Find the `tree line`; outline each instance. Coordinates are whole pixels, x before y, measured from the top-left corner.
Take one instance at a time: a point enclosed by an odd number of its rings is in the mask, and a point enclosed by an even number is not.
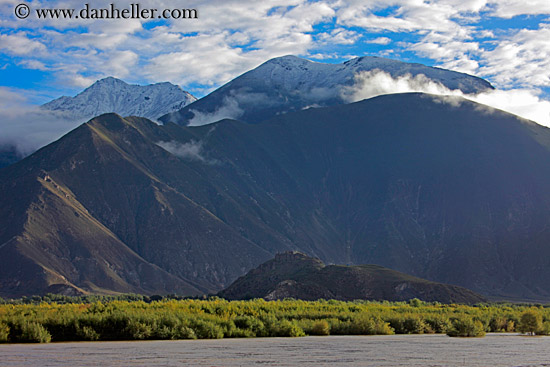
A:
[[[378,335],[440,333],[460,337],[479,337],[488,332],[517,332],[535,335],[550,335],[550,308],[540,305],[491,304],[468,305],[428,303],[415,299],[408,302],[382,302],[360,301],[348,302],[332,300],[306,301],[290,299],[279,301],[267,301],[260,299],[241,301],[229,301],[215,297],[207,299],[186,299],[175,296],[156,296],[150,297],[137,295],[72,297],[52,295],[41,297],[32,297],[6,301],[0,299],[0,342],[42,342],[116,340],[158,340],[260,337],[297,337],[307,335]]]

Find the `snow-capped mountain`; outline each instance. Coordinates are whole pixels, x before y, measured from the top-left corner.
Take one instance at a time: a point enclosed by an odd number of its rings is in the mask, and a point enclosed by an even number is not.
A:
[[[105,113],[114,112],[123,116],[139,116],[151,119],[156,119],[164,114],[176,111],[195,101],[195,97],[177,86],[167,82],[148,85],[144,86],[128,84],[121,80],[112,77],[108,77],[98,81],[74,97],[63,96],[45,104],[41,108],[56,111],[63,111],[76,118],[90,118]]]
[[[421,84],[428,84],[450,90],[459,90],[466,94],[478,93],[493,88],[489,82],[471,75],[423,65],[376,57],[362,57],[353,59],[340,64],[331,64],[315,62],[293,56],[285,56],[272,59],[226,84],[205,97],[185,107],[181,110],[161,117],[161,121],[170,121],[182,124],[200,125],[226,118],[233,118],[252,123],[258,122],[279,114],[314,106],[327,106],[351,102],[361,99],[361,88],[373,87],[367,83],[378,83],[384,89],[383,83],[388,80],[366,80],[382,71],[387,79],[402,80],[398,83]],[[381,94],[403,92],[403,90],[392,90],[387,88]]]

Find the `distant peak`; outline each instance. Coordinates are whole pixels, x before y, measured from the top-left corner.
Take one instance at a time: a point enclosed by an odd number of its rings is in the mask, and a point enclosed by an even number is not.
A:
[[[152,84],[152,85],[167,86],[175,86],[181,89],[182,88],[177,85],[173,84],[167,81],[163,81],[165,82],[160,82]]]
[[[319,258],[311,257],[302,252],[296,251],[289,251],[281,253],[277,253],[270,263],[275,264],[287,264],[297,265],[301,267],[305,266],[324,267],[325,265]]]
[[[275,256],[275,260],[285,260],[304,259],[309,259],[309,258],[305,253],[297,251],[286,251],[288,252],[277,253]]]
[[[291,65],[293,64],[296,65],[312,63],[312,61],[292,55],[286,55],[279,57],[273,58],[265,62],[264,65],[270,64]]]
[[[103,78],[96,81],[96,83],[112,83],[119,82],[126,83],[120,79],[110,76]]]
[[[111,76],[110,76],[98,80],[89,87],[89,88],[93,88],[94,86],[113,85],[118,85],[116,84],[123,85],[128,85],[127,83],[122,80],[116,78]]]
[[[305,59],[300,58],[294,55],[283,55],[285,56],[276,57],[269,60],[267,61],[284,60],[304,60],[305,62]]]
[[[356,64],[369,63],[374,61],[387,63],[389,64],[393,63],[394,64],[405,64],[407,63],[401,61],[388,58],[381,57],[375,56],[362,56],[360,57],[356,57],[344,62],[343,65]]]

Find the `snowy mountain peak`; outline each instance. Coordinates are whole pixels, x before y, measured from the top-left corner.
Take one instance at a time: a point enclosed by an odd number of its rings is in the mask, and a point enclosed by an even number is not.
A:
[[[105,113],[114,112],[124,116],[133,115],[156,119],[164,114],[179,110],[197,99],[176,85],[166,82],[142,86],[129,84],[119,79],[112,77],[107,77],[99,80],[74,97],[61,97],[43,105],[44,110],[64,111],[75,118],[90,118]]]
[[[491,84],[483,79],[462,73],[418,64],[377,57],[368,56],[355,58],[339,64],[332,64],[316,62],[288,55],[269,60],[236,78],[205,97],[179,111],[160,117],[161,121],[170,121],[182,124],[199,125],[216,121],[226,118],[233,118],[252,123],[256,123],[284,113],[310,107],[327,106],[351,102],[372,97],[376,95],[412,91],[431,93],[431,91],[422,89],[427,85],[442,90],[458,90],[465,94],[473,94],[492,89]],[[411,85],[410,91],[403,87],[404,84]]]
[[[109,76],[102,79],[97,80],[92,86],[98,84],[109,83],[113,84],[118,83],[128,84],[123,81],[117,78],[110,76]]]
[[[301,65],[314,63],[314,62],[306,59],[300,58],[296,56],[292,55],[286,55],[279,57],[273,58],[265,62],[264,65],[276,64],[283,65],[293,66],[294,65]]]

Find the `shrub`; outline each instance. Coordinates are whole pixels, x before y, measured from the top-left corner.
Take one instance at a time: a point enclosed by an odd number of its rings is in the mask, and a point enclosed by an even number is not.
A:
[[[445,333],[450,329],[451,325],[451,323],[449,319],[445,317],[429,317],[424,320],[427,326],[432,332],[437,333]]]
[[[199,339],[220,339],[224,337],[224,332],[222,328],[218,325],[213,322],[199,319],[192,322],[192,328]]]
[[[393,317],[389,321],[390,326],[394,329],[396,334],[422,334],[426,332],[432,333],[434,332],[434,328],[424,322],[419,316],[415,315],[409,315],[405,316]]]
[[[197,339],[197,337],[195,331],[189,327],[183,325],[179,325],[174,328],[173,338],[176,339]]]
[[[341,335],[370,335],[375,334],[444,332],[454,336],[480,336],[486,331],[512,331],[522,324],[524,332],[550,335],[550,307],[529,308],[524,305],[479,305],[475,306],[422,303],[414,300],[409,302],[373,302],[361,301],[347,302],[332,300],[312,302],[298,300],[276,301],[255,300],[247,301],[168,299],[147,303],[139,297],[125,296],[136,300],[129,302],[117,296],[90,296],[85,299],[49,295],[10,301],[8,305],[0,305],[0,342],[35,341],[47,341],[49,335],[52,341],[96,340],[169,339],[183,339],[262,336]],[[534,327],[529,328],[529,315],[534,316]]]
[[[174,328],[163,325],[155,325],[157,326],[153,328],[153,332],[152,339],[165,340],[172,340],[176,339],[175,336]]]
[[[550,335],[550,321],[545,321],[542,325],[542,327],[538,330],[536,332],[537,335]]]
[[[508,321],[506,317],[500,316],[494,316],[489,323],[489,325],[490,331],[494,332],[498,332],[507,331],[508,323]]]
[[[100,336],[100,334],[94,330],[91,326],[84,326],[78,325],[76,329],[76,335],[78,339],[79,340],[94,341],[99,340]]]
[[[453,320],[451,328],[447,331],[447,335],[453,337],[480,337],[485,335],[485,330],[481,321],[468,318],[459,318]]]
[[[124,331],[124,335],[128,338],[134,340],[142,340],[150,338],[152,336],[153,332],[151,325],[149,325],[139,320],[131,319],[128,323]]]
[[[2,322],[0,322],[0,343],[5,343],[9,341],[9,337],[10,329],[8,325]]]
[[[374,335],[376,326],[374,321],[369,317],[363,315],[354,318],[350,323],[348,333],[354,335]]]
[[[381,320],[375,322],[375,335],[393,335],[394,331],[388,323]]]
[[[410,334],[423,334],[428,329],[426,325],[422,319],[420,317],[416,316],[408,316],[403,322],[403,328],[405,333]]]
[[[240,316],[236,317],[233,321],[238,330],[235,336],[240,337],[266,336],[267,331],[266,330],[264,323],[260,320],[256,318],[249,316],[243,315],[245,316]]]
[[[330,326],[326,320],[321,320],[314,323],[312,328],[310,332],[311,335],[330,335]]]
[[[276,325],[275,332],[273,336],[284,337],[297,337],[306,336],[302,328],[298,326],[295,322],[293,322],[286,320],[282,320]]]
[[[10,341],[14,342],[31,343],[49,343],[51,340],[51,335],[40,323],[34,322],[22,322],[21,324],[15,325],[11,328]]]

